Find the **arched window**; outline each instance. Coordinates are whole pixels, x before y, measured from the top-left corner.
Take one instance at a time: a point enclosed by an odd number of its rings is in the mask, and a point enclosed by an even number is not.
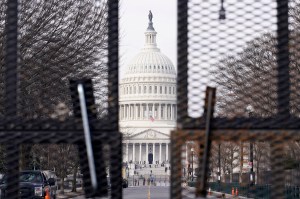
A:
[[[169,94],[171,94],[171,87],[169,87]]]
[[[148,87],[144,86],[144,92],[142,93],[146,93],[147,88]]]
[[[160,86],[160,94],[162,94],[162,86]]]
[[[130,87],[130,92],[129,90],[130,93],[128,94],[132,94],[132,87]]]
[[[156,67],[154,64],[154,69],[155,71]]]
[[[139,94],[141,94],[141,86],[139,86]]]
[[[152,86],[150,86],[149,88],[149,92],[151,95],[152,91]]]
[[[136,85],[134,88],[134,93],[132,94],[136,94]]]
[[[165,85],[165,94],[167,94],[167,87]]]
[[[173,87],[173,94],[175,94],[175,87]]]
[[[157,86],[155,86],[154,89],[154,93],[157,94]]]
[[[126,94],[128,94],[128,87],[126,87]]]

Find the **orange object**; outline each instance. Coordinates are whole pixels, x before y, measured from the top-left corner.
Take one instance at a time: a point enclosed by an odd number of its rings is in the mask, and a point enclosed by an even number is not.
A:
[[[236,188],[236,196],[238,196],[238,188]]]
[[[232,187],[232,196],[236,195],[235,194],[234,187]]]
[[[45,199],[50,199],[50,196],[49,189],[45,189]]]

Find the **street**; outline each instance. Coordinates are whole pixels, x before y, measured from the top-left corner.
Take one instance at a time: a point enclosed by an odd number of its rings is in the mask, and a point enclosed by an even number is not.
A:
[[[138,187],[131,187],[123,189],[123,198],[126,199],[170,199],[170,187],[162,186],[151,186],[150,188],[147,186],[140,186]],[[182,199],[191,199],[195,198],[194,191],[187,189],[183,188],[182,193]],[[212,198],[210,199],[216,198],[220,198],[215,196],[219,196],[221,195],[219,194],[213,194],[214,196],[207,196],[207,198]],[[73,197],[71,198],[78,199],[85,199],[84,195],[80,195],[82,196]],[[230,196],[226,196],[226,198],[231,198]],[[67,198],[69,197],[65,197],[63,198]],[[107,198],[102,198],[105,199]]]
[[[124,199],[147,199],[148,197],[149,191],[150,190],[150,197],[148,198],[154,199],[169,199],[169,188],[171,187],[167,187],[151,186],[149,190],[149,188],[148,186],[143,186],[141,187],[131,187],[124,189],[123,188],[123,193]]]

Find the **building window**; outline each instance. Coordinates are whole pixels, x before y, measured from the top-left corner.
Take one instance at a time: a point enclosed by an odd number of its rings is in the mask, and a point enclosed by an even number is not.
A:
[[[144,87],[144,93],[146,93],[146,91],[147,87],[145,85]]]
[[[152,91],[152,86],[150,86],[149,88],[149,92],[151,95]]]
[[[134,93],[132,94],[136,94],[136,85],[134,88]]]
[[[167,94],[167,87],[165,85],[165,94]]]
[[[130,87],[130,92],[129,90],[130,93],[128,94],[132,94],[132,87]]]
[[[175,94],[175,87],[173,87],[173,94]]]
[[[141,94],[141,86],[139,86],[139,94]]]
[[[164,119],[164,105],[161,105],[161,119]]]
[[[154,89],[154,93],[157,94],[157,86],[155,86]]]
[[[169,87],[169,94],[171,94],[171,87]]]
[[[160,94],[162,94],[162,86],[160,86]]]
[[[126,94],[128,94],[128,87],[126,87]]]

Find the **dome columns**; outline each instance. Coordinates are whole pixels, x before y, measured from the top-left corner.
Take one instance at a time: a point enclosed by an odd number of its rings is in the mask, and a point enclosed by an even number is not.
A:
[[[176,120],[176,104],[172,103],[131,103],[127,104],[121,104],[120,107],[120,119],[121,121],[126,120],[148,120],[152,121],[157,120],[172,120],[170,121]]]

